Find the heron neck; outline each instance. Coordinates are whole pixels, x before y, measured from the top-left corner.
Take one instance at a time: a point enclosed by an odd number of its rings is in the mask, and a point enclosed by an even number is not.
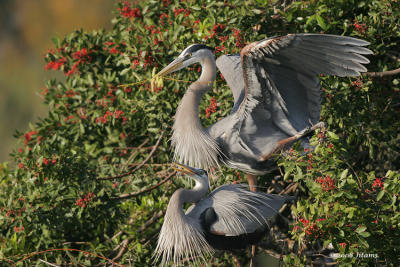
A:
[[[216,63],[214,55],[209,55],[211,56],[206,57],[200,62],[202,69],[201,75],[199,79],[194,83],[193,82],[192,86],[195,85],[206,91],[207,91],[212,88],[214,82],[216,78]]]
[[[175,192],[171,198],[170,203],[178,203],[175,208],[180,210],[179,213],[183,215],[184,214],[183,205],[186,203],[195,203],[199,201],[206,195],[209,188],[209,185],[204,182],[205,183],[200,183],[196,181],[196,186],[192,189],[179,189]]]
[[[200,78],[189,86],[189,88],[183,97],[177,109],[177,110],[173,127],[172,144],[175,149],[175,159],[185,164],[195,167],[209,169],[218,165],[219,148],[216,142],[206,131],[201,124],[199,116],[199,107],[202,96],[209,90],[211,89],[215,80],[216,70],[215,58],[212,53],[210,56],[205,58],[201,63],[202,67],[202,72]]]
[[[202,67],[202,71],[199,79],[190,85],[187,91],[183,97],[179,105],[176,115],[176,121],[183,121],[185,126],[191,126],[199,129],[203,129],[199,117],[199,108],[200,102],[203,96],[207,91],[211,89],[215,80],[216,74],[216,67],[215,58],[210,56],[203,59],[200,63]]]

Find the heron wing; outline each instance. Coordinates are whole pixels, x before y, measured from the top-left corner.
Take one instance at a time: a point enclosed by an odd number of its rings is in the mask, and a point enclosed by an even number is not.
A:
[[[362,55],[373,53],[363,46],[370,44],[365,41],[349,37],[331,35],[311,34],[291,34],[284,36],[271,38],[252,43],[242,49],[241,54],[242,74],[237,67],[237,58],[233,60],[235,66],[230,69],[223,64],[224,67],[220,68],[226,78],[229,85],[234,84],[232,91],[237,92],[241,86],[233,77],[243,76],[244,86],[244,99],[234,113],[229,116],[232,131],[220,142],[225,154],[236,162],[248,163],[249,158],[255,159],[251,162],[257,162],[261,156],[270,155],[277,147],[277,142],[294,135],[319,120],[321,99],[318,74],[344,76],[356,76],[367,69],[362,65],[370,61]],[[219,137],[219,129],[221,125],[226,126],[226,120],[222,120],[208,129],[213,136]],[[226,62],[228,57],[221,57],[221,62]]]
[[[191,216],[205,223],[210,232],[216,234],[222,234],[228,236],[235,236],[247,233],[253,233],[261,227],[268,225],[268,222],[276,215],[283,204],[293,198],[285,196],[267,194],[260,192],[253,192],[249,191],[247,186],[241,185],[225,185],[216,189],[206,198],[197,203],[186,215]],[[212,221],[202,217],[211,207],[216,214],[216,218],[212,217]]]
[[[231,113],[235,112],[238,108],[243,100],[245,95],[244,84],[240,54],[234,54],[232,55],[222,55],[216,60],[216,64],[221,73],[226,81],[232,92],[234,100],[234,105],[231,111]]]
[[[319,120],[320,106],[320,88],[318,75],[357,76],[368,70],[362,65],[370,62],[361,54],[372,54],[370,50],[364,47],[368,42],[350,37],[318,34],[292,34],[284,36],[271,38],[249,44],[241,52],[245,91],[245,98],[238,111],[244,115],[251,113],[258,104],[268,106],[268,111],[273,114],[273,120],[281,130],[288,132],[287,126],[292,126],[298,131],[303,129],[310,121],[314,123]]]

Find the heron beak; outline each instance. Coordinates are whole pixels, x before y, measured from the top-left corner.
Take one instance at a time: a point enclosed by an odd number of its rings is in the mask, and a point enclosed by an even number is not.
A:
[[[191,176],[196,175],[195,169],[185,165],[177,163],[174,163],[172,166],[173,169],[177,171]]]
[[[179,57],[177,58],[167,66],[161,70],[161,71],[156,74],[156,76],[164,76],[173,72],[177,70],[179,70],[183,63],[184,59],[185,58]]]

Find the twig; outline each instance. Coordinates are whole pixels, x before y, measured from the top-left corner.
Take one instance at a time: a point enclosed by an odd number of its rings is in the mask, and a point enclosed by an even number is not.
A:
[[[355,171],[352,167],[347,161],[347,160],[343,158],[344,159],[342,159],[345,164],[349,167],[354,174],[359,184],[360,188],[360,190],[364,192],[363,184],[362,184],[361,180]]]
[[[102,178],[97,178],[97,180],[109,180],[121,178],[132,174],[138,170],[148,162],[157,149],[159,145],[164,134],[164,131],[162,131],[161,134],[153,148],[150,152],[149,154],[144,161],[143,161],[132,170],[123,174],[115,176],[104,177]]]
[[[242,267],[242,266],[235,254],[232,252],[231,253],[232,257],[234,261],[235,262],[237,267]]]
[[[117,255],[111,260],[114,261],[115,261],[122,257],[123,255],[126,251],[130,241],[129,238],[124,240],[114,249],[115,252],[118,248],[119,250],[119,251]]]
[[[293,2],[291,3],[285,7],[284,6],[283,12],[285,12],[292,7],[292,5],[296,2]],[[280,12],[279,14],[277,14],[270,17],[274,20],[277,19],[278,19],[282,16]],[[274,7],[275,9],[275,6]]]
[[[150,139],[148,138],[146,139],[145,140],[145,141],[137,147],[135,151],[130,155],[123,167],[126,167],[128,164],[133,158],[144,146]]]
[[[286,209],[287,205],[287,203],[286,203],[280,208],[278,213],[282,214],[282,212]]]
[[[113,149],[118,150],[132,150],[149,149],[153,147],[153,146],[144,147],[144,145],[151,139],[147,138],[142,144],[136,147],[113,147]]]
[[[362,74],[368,76],[373,77],[381,77],[379,78],[386,76],[392,76],[398,74],[400,74],[400,68],[392,70],[389,71],[377,72],[366,72]]]
[[[400,62],[400,58],[399,58],[392,54],[388,53],[387,56],[393,60],[397,61],[395,62]]]
[[[87,244],[90,242],[83,241],[79,241],[77,242],[64,242],[63,245],[71,245],[69,244],[83,245]]]
[[[296,182],[290,185],[284,190],[279,193],[280,195],[283,194],[287,194],[296,190],[298,186],[298,182]]]
[[[137,192],[135,192],[127,194],[120,195],[119,197],[113,197],[110,199],[119,200],[135,197],[144,193],[151,191],[160,186],[169,180],[173,176],[176,174],[176,171],[174,171],[158,183],[157,184],[143,189]]]
[[[390,97],[387,104],[382,112],[382,113],[386,112],[389,107],[391,106],[392,98]]]
[[[277,259],[280,259],[281,255],[280,254],[275,252],[275,251],[268,249],[263,250],[269,255]]]
[[[124,233],[123,231],[120,231],[117,233],[113,236],[112,236],[110,240],[112,240],[119,236],[120,235]]]
[[[145,166],[160,167],[168,166],[171,164],[169,163],[151,163],[149,164],[144,164]],[[133,163],[129,164],[130,167],[135,166],[137,166],[142,163]]]
[[[105,242],[111,242],[111,241],[124,233],[123,231],[120,231],[113,236],[104,241]]]
[[[60,267],[60,265],[57,265],[46,261],[41,259],[38,260],[50,266],[56,267]]]
[[[140,233],[144,231],[155,222],[164,215],[164,211],[162,210],[158,211],[160,212],[155,212],[151,218],[146,222],[142,225],[138,231]]]

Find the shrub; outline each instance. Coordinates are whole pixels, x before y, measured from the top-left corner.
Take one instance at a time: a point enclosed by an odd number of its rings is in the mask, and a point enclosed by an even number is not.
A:
[[[400,63],[389,58],[396,55],[400,35],[398,29],[400,15],[397,2],[372,0],[366,1],[332,1],[292,2],[285,7],[267,0],[243,1],[164,1],[119,2],[117,7],[112,30],[86,32],[78,30],[63,38],[54,40],[55,48],[47,52],[45,68],[51,71],[63,71],[66,80],[49,80],[43,93],[49,113],[25,133],[15,133],[21,144],[11,155],[14,162],[11,167],[6,163],[0,165],[0,261],[26,266],[38,264],[43,260],[57,264],[80,263],[90,266],[107,263],[107,258],[119,264],[149,266],[164,212],[170,196],[177,188],[184,186],[184,182],[170,179],[174,173],[167,166],[172,161],[169,138],[175,110],[187,86],[187,82],[198,78],[198,65],[178,73],[161,86],[150,82],[152,75],[168,63],[189,44],[202,42],[216,48],[216,56],[226,53],[236,53],[247,43],[270,36],[301,32],[317,32],[358,37],[371,42],[370,49],[374,51],[369,68],[373,72],[399,67]],[[330,243],[340,253],[377,253],[381,262],[399,264],[399,178],[399,80],[394,76],[379,78],[364,76],[358,79],[322,77],[323,93],[322,119],[328,123],[328,136],[313,136],[314,151],[302,152],[298,146],[278,161],[284,174],[278,181],[285,186],[298,185],[299,199],[292,209],[294,215],[286,214],[295,222],[286,234],[298,243],[297,248],[325,249]],[[232,106],[231,93],[220,76],[215,89],[207,94],[201,105],[201,119],[206,127],[227,114]],[[313,260],[296,248],[284,259],[288,266],[304,264]],[[214,186],[239,180],[242,173],[222,167],[224,177],[219,177]],[[223,253],[212,259],[214,265],[233,265],[232,254]],[[259,185],[268,187],[279,172],[275,171],[259,179]],[[368,265],[372,259],[354,258],[338,258],[338,261]],[[242,251],[238,258],[243,261],[249,258]],[[34,252],[54,249],[40,254]]]

